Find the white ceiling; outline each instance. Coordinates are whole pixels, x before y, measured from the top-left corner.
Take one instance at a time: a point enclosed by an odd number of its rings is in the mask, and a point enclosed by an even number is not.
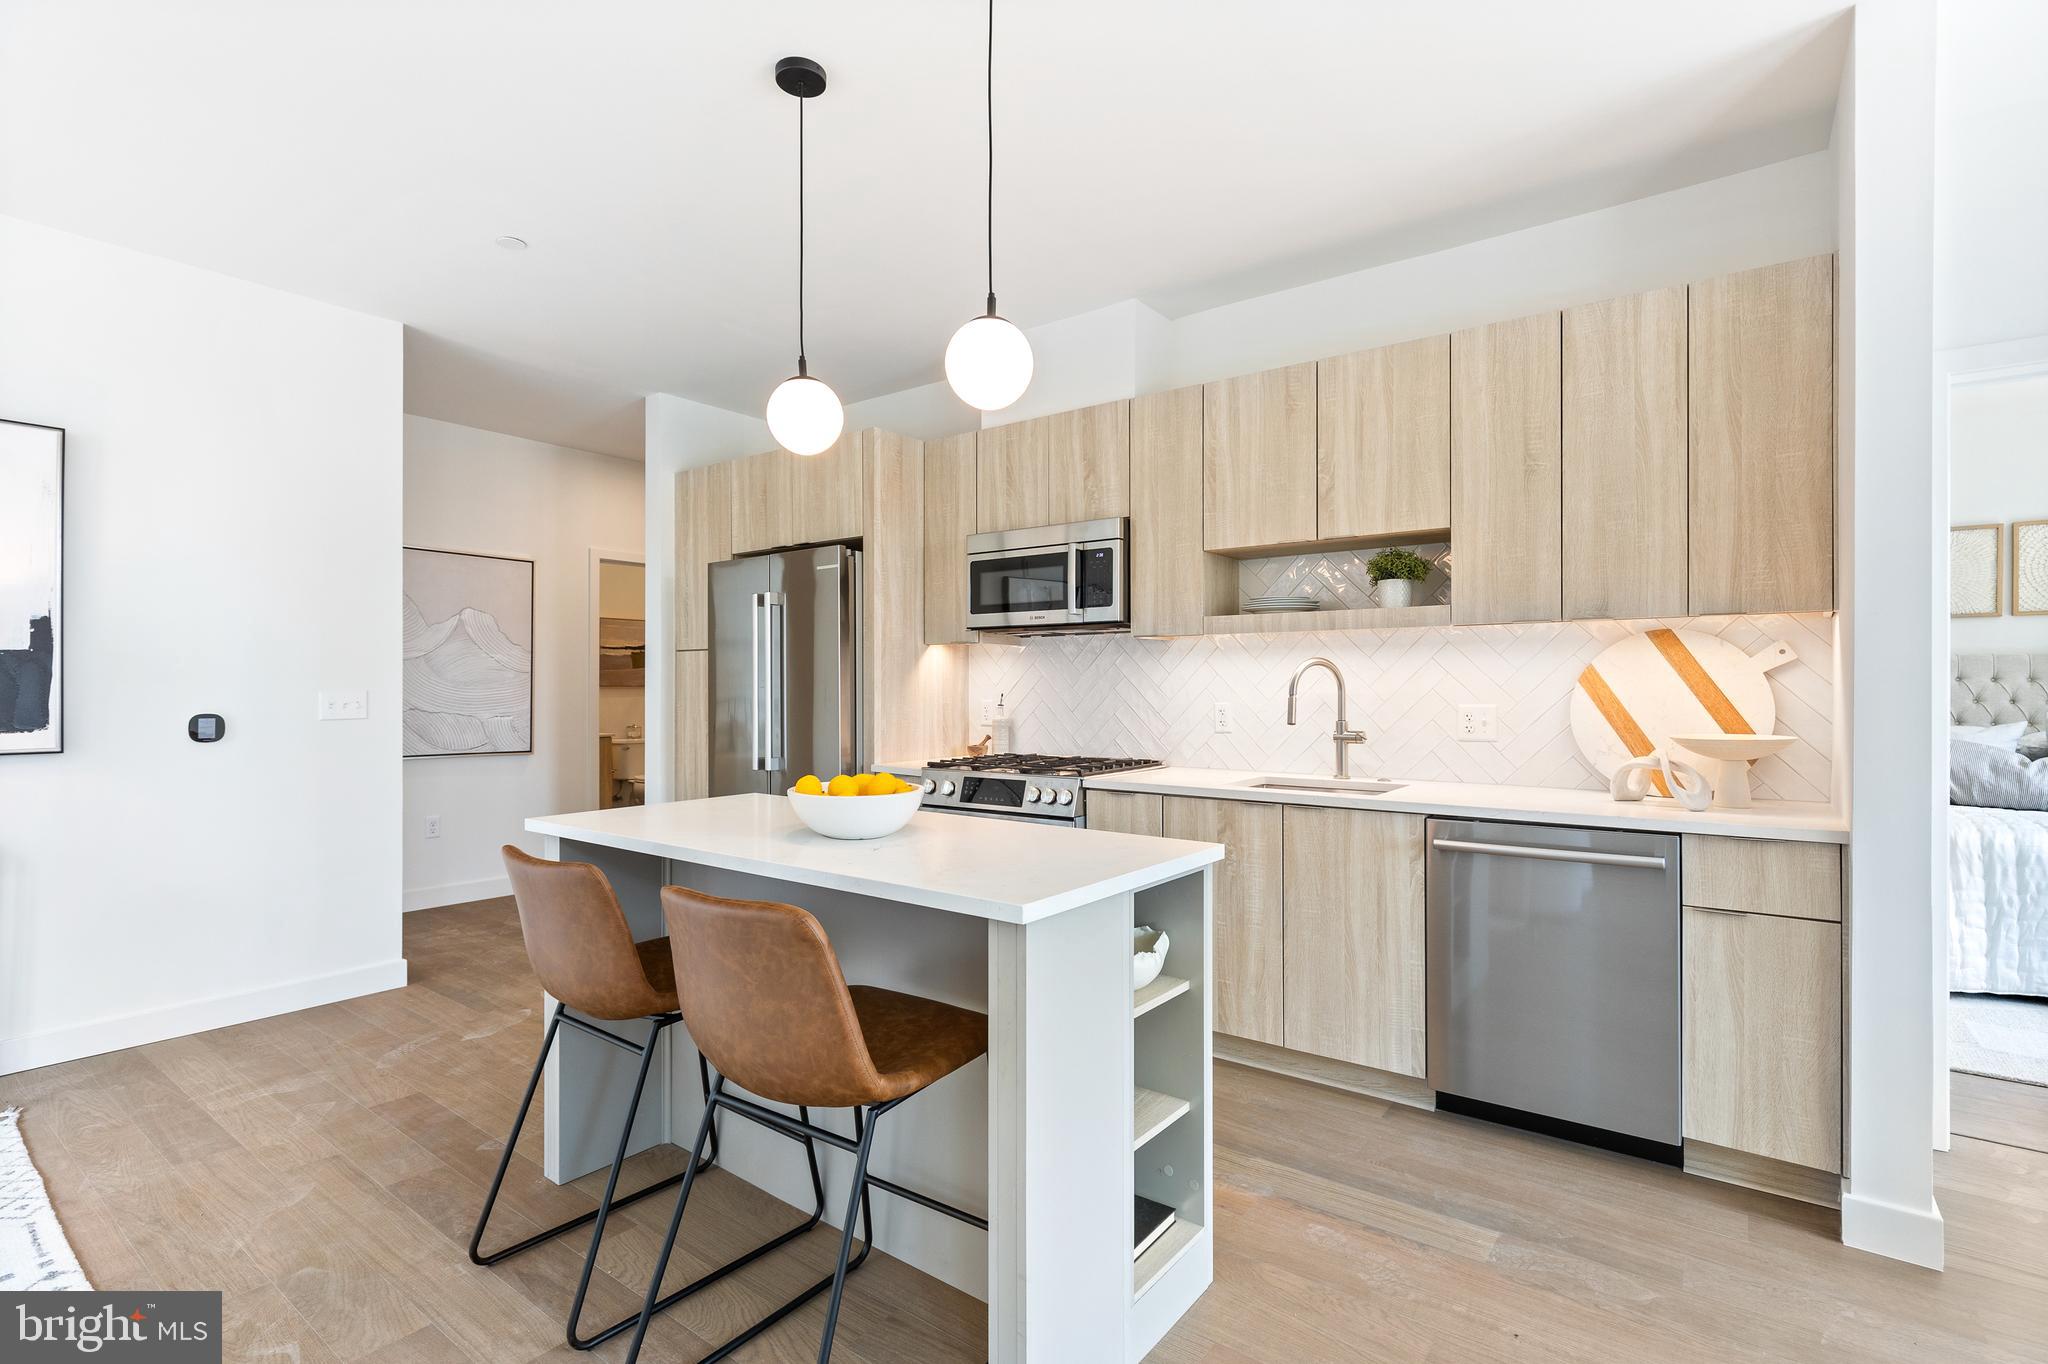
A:
[[[982,304],[981,5],[961,0],[724,5],[663,0],[179,0],[0,0],[0,211],[406,322],[409,410],[618,453],[638,453],[638,397],[659,390],[751,412],[794,364],[794,105],[769,79],[774,59],[796,51],[826,64],[832,88],[809,108],[812,368],[851,401],[934,380],[947,336]],[[1026,327],[1137,296],[1169,316],[1660,192],[1825,146],[1849,28],[1842,0],[1577,0],[1567,5],[1508,0],[1006,0],[998,9],[998,289],[1005,312]],[[530,240],[524,253],[492,245],[501,232]]]

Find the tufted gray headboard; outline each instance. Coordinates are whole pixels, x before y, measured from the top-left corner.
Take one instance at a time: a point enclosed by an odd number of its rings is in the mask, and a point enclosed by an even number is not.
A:
[[[2048,730],[2048,654],[1955,654],[1952,660],[1950,712],[1952,724],[1989,725],[2025,720],[2036,745],[2039,731]]]

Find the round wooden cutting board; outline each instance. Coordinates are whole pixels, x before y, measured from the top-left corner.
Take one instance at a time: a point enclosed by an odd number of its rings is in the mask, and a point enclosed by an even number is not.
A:
[[[1604,650],[1582,673],[1571,700],[1571,732],[1584,759],[1605,778],[1624,763],[1667,747],[1673,734],[1728,733],[1772,734],[1776,723],[1775,701],[1767,673],[1797,657],[1789,645],[1780,642],[1753,656],[1712,634],[1659,628],[1621,640]]]

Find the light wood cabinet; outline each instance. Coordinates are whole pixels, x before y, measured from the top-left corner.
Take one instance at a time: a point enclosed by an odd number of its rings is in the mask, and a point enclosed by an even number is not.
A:
[[[676,659],[675,717],[673,738],[675,781],[674,800],[702,799],[709,796],[708,652],[699,649],[677,652]]]
[[[1232,800],[1168,797],[1164,801],[1164,833],[1168,837],[1224,844],[1227,856],[1216,868],[1212,908],[1214,1019],[1215,1031],[1277,1045],[1283,1045],[1282,814],[1281,806]]]
[[[1459,624],[1556,620],[1561,610],[1560,314],[1550,313],[1455,332],[1451,341],[1452,441],[1453,622]]]
[[[676,478],[675,505],[676,527],[676,647],[680,650],[701,650],[708,647],[707,571],[709,564],[731,558],[733,519],[731,487],[734,464],[728,461],[679,472]]]
[[[1051,426],[1043,420],[1026,420],[979,431],[976,486],[978,531],[985,532],[1051,525]]]
[[[1085,794],[1085,814],[1087,827],[1091,830],[1155,836],[1164,835],[1164,797],[1134,792],[1090,791]]]
[[[1674,287],[1567,309],[1562,322],[1562,524],[1563,616],[1568,619],[1620,619],[1684,615],[1687,608],[1687,302],[1684,288]]]
[[[976,497],[978,531],[989,532],[1129,515],[1129,402],[1118,401],[984,429],[979,433]]]
[[[794,543],[794,520],[790,504],[789,454],[777,449],[731,461],[731,515],[730,546],[732,554],[748,554]]]
[[[1424,819],[1419,815],[1290,805],[1284,811],[1284,1045],[1290,1049],[1414,1077],[1426,1074],[1425,1034]]]
[[[1839,924],[1687,907],[1683,923],[1684,1134],[1687,1139],[1837,1174],[1841,1168],[1842,936]]]
[[[1131,631],[1138,636],[1202,635],[1207,615],[1233,613],[1237,606],[1237,562],[1205,552],[1203,536],[1203,388],[1193,386],[1134,398],[1130,410],[1131,582]]]
[[[927,441],[924,446],[923,539],[924,640],[929,645],[973,642],[976,634],[966,628],[967,605],[964,559],[966,538],[976,530],[976,491],[977,433],[972,431],[938,440]]]
[[[1377,537],[1419,532],[1441,533],[1450,526],[1450,339],[1446,334],[1320,361],[1317,378],[1318,537],[1326,540]]]
[[[738,555],[791,546],[852,539],[862,534],[863,468],[861,432],[846,432],[827,452],[804,458],[779,449],[733,461],[731,550]]]
[[[1687,834],[1682,839],[1683,902],[1687,905],[1837,922],[1842,919],[1841,848],[1831,843],[1793,842]]]
[[[1310,362],[1204,385],[1205,548],[1213,552],[1309,543],[1317,536],[1316,365]]]
[[[1049,525],[1130,516],[1130,401],[1120,400],[1043,418],[1050,429],[1047,444],[1049,459]]]
[[[1690,611],[1695,614],[1830,610],[1834,605],[1834,257],[1820,256],[1697,282],[1690,289],[1689,358],[1690,416]]]

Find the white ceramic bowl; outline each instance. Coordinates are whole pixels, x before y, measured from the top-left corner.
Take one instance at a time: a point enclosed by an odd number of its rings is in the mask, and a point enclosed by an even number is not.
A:
[[[1133,929],[1133,990],[1141,989],[1155,980],[1161,973],[1170,945],[1169,935],[1141,924]]]
[[[787,797],[799,818],[813,831],[829,837],[847,840],[863,840],[887,837],[903,828],[920,807],[921,791],[887,795],[836,797],[827,795],[808,795],[789,789]]]

